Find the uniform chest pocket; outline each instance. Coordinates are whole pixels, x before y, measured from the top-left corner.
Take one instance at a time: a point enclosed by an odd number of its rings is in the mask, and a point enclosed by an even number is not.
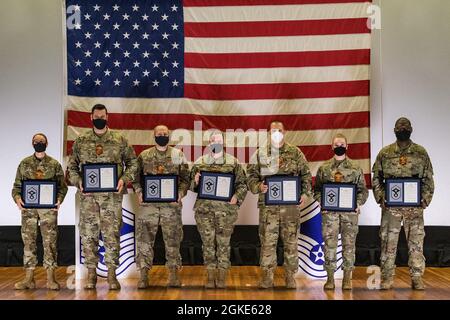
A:
[[[96,150],[96,144],[94,143],[85,143],[80,146],[80,158],[82,163],[85,163],[92,162],[92,159],[94,159],[97,157]]]
[[[280,171],[291,174],[296,174],[297,172],[297,164],[295,160],[294,160],[292,156],[280,156],[279,167],[280,165]]]
[[[44,179],[53,179],[55,177],[56,173],[54,168],[46,168],[48,169],[44,170]]]
[[[106,143],[102,145],[103,149],[103,152],[100,157],[103,159],[103,162],[117,163],[121,163],[121,149],[119,145],[111,143]]]
[[[170,159],[166,159],[162,160],[159,160],[154,162],[154,166],[153,169],[156,174],[178,174],[177,169],[176,167]]]

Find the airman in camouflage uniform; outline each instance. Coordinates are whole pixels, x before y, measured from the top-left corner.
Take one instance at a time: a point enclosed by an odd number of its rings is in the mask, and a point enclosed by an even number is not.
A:
[[[280,235],[284,246],[284,263],[286,287],[292,289],[296,288],[295,275],[298,269],[298,250],[297,246],[301,212],[300,207],[304,205],[306,198],[312,196],[311,175],[305,156],[298,148],[284,141],[285,129],[281,122],[275,121],[270,124],[271,136],[271,144],[266,148],[259,148],[252,157],[247,167],[248,177],[248,185],[251,192],[259,195],[258,205],[259,209],[259,234],[261,246],[260,264],[263,274],[260,284],[261,288],[273,288],[273,281],[274,271],[277,265],[276,246]],[[299,206],[293,205],[287,205],[265,206],[265,194],[268,188],[264,181],[265,177],[272,175],[285,175],[301,177],[301,202]]]
[[[197,198],[194,208],[195,212],[195,218],[198,230],[201,235],[204,261],[207,271],[207,279],[206,288],[225,288],[227,272],[230,266],[230,239],[236,222],[238,217],[238,209],[240,205],[244,200],[247,193],[246,175],[242,166],[235,157],[228,154],[223,151],[223,136],[221,132],[216,131],[211,134],[209,141],[210,143],[209,148],[211,152],[199,158],[194,164],[191,173],[191,191],[197,191],[200,177],[200,171],[204,171],[226,173],[231,173],[235,175],[234,190],[234,194],[230,202],[226,202]]]
[[[15,289],[35,289],[34,270],[37,264],[36,243],[38,225],[39,223],[43,242],[44,252],[43,266],[47,271],[47,288],[53,290],[59,290],[60,287],[55,277],[55,270],[57,267],[57,218],[59,206],[63,201],[67,192],[67,186],[64,180],[64,173],[59,162],[46,154],[45,150],[48,144],[47,138],[43,133],[39,133],[33,136],[32,142],[35,149],[35,153],[21,161],[18,167],[12,191],[12,196],[22,214],[22,226],[21,231],[24,244],[24,267],[26,271],[25,279],[15,284]],[[27,209],[23,208],[24,204],[22,198],[22,181],[35,179],[42,180],[51,180],[57,182],[57,207],[54,209]]]
[[[92,109],[91,118],[94,125],[93,129],[79,136],[74,142],[73,151],[68,164],[68,177],[71,184],[79,188],[77,193],[80,198],[80,220],[79,225],[85,260],[85,264],[88,269],[88,279],[84,289],[94,289],[97,281],[96,269],[98,262],[98,254],[99,236],[101,231],[105,248],[105,263],[108,268],[108,283],[111,290],[120,289],[120,285],[116,278],[116,270],[119,264],[120,238],[120,231],[122,224],[122,199],[127,183],[135,180],[137,169],[137,161],[134,150],[120,133],[111,130],[106,126],[107,120],[107,111],[104,105],[95,105]],[[105,192],[88,194],[83,192],[81,170],[81,166],[88,163],[110,163],[117,164],[119,181],[117,187],[118,192]]]
[[[395,125],[394,131],[397,138],[397,142],[383,148],[379,153],[373,166],[373,179],[372,183],[375,199],[382,209],[382,217],[380,230],[381,246],[381,289],[386,290],[392,288],[394,274],[398,240],[402,221],[405,231],[409,252],[409,265],[412,282],[412,288],[416,290],[424,290],[422,278],[425,268],[425,258],[423,254],[423,243],[425,235],[423,211],[430,205],[434,191],[433,168],[425,148],[411,141],[412,126],[409,120],[405,118],[400,118]],[[385,207],[385,180],[391,178],[421,178],[421,207]]]
[[[325,290],[332,290],[335,288],[334,279],[334,273],[336,269],[336,255],[339,233],[341,233],[343,250],[342,251],[344,276],[342,286],[343,290],[352,290],[352,272],[354,268],[356,239],[358,232],[358,216],[360,212],[360,208],[366,201],[368,197],[368,191],[365,184],[364,174],[358,163],[352,160],[346,156],[348,146],[346,137],[339,133],[333,140],[332,146],[335,156],[331,159],[325,162],[317,171],[314,190],[314,196],[315,200],[321,203],[323,183],[343,183],[354,184],[357,186],[356,195],[357,208],[355,212],[334,212],[322,210],[322,233],[324,242],[325,268],[327,275],[327,281],[324,287]]]
[[[141,278],[138,284],[138,288],[143,289],[148,287],[148,272],[151,268],[153,263],[154,253],[153,248],[157,231],[160,224],[161,226],[165,245],[166,259],[166,265],[169,271],[169,277],[168,286],[177,287],[181,285],[178,272],[181,267],[180,245],[183,237],[183,229],[181,213],[181,200],[186,194],[189,187],[189,167],[186,159],[182,151],[167,145],[169,140],[169,130],[165,125],[160,125],[154,128],[154,133],[156,145],[142,152],[138,157],[138,176],[133,186],[140,202],[140,207],[136,222],[137,257],[136,258],[137,265],[140,270]],[[168,203],[143,203],[142,184],[144,175],[161,175],[163,174],[177,175],[179,177],[178,182],[178,202]]]

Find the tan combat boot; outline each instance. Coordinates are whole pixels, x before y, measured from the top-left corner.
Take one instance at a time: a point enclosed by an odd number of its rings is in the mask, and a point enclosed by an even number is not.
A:
[[[344,270],[344,274],[342,284],[342,290],[352,290],[352,271],[348,270]]]
[[[168,282],[167,286],[170,287],[181,287],[181,281],[179,277],[179,271],[178,267],[170,267],[169,270]]]
[[[109,290],[120,290],[121,288],[120,284],[117,279],[116,276],[116,269],[114,268],[108,268],[108,272],[107,281],[109,285]]]
[[[138,289],[145,289],[149,287],[149,283],[148,274],[149,269],[147,268],[143,268],[141,269],[140,270],[140,279],[138,283]]]
[[[60,286],[58,282],[56,280],[55,274],[55,270],[54,268],[50,268],[48,269],[47,270],[47,288],[50,290],[60,290]]]
[[[415,290],[425,290],[425,287],[421,276],[413,276],[412,279],[412,289]]]
[[[84,289],[94,289],[96,288],[97,278],[96,269],[94,268],[90,269],[88,269],[88,272],[87,281],[84,287]]]
[[[216,287],[215,282],[215,278],[216,270],[214,269],[207,269],[207,282],[204,288],[211,289]]]
[[[388,275],[384,276],[382,275],[381,279],[380,290],[391,290],[393,285],[393,277],[392,275]]]
[[[224,289],[226,286],[226,284],[227,270],[222,268],[219,268],[216,277],[217,275],[216,281],[215,283],[217,288],[222,289]]]
[[[324,286],[324,290],[333,290],[335,289],[334,276],[334,270],[327,270],[327,280]]]
[[[260,282],[259,287],[263,289],[273,288],[274,283],[273,285],[274,270],[269,268],[267,269],[265,268],[261,271],[263,271],[262,278]]]
[[[35,289],[36,285],[35,286],[34,273],[34,269],[27,268],[26,271],[25,278],[22,280],[16,283],[15,284],[15,288],[16,290]]]
[[[285,270],[285,274],[286,288],[291,289],[296,289],[297,287],[297,285],[295,279],[295,275],[294,271],[289,270]]]

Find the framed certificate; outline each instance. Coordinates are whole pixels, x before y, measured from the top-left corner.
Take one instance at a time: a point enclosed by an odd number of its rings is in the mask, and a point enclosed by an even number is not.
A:
[[[385,186],[385,192],[386,206],[391,207],[417,207],[421,206],[421,180],[414,178],[406,178],[402,179],[386,179]]]
[[[118,176],[118,169],[117,164],[103,164],[97,163],[95,164],[83,164],[82,169],[83,193],[109,192],[117,192]]]
[[[300,201],[300,177],[296,176],[278,175],[268,176],[265,179],[265,183],[268,187],[268,190],[265,195],[265,205],[298,205]]]
[[[328,183],[323,185],[322,192],[321,209],[326,211],[349,212],[353,212],[357,209],[356,190],[356,184],[336,183]]]
[[[143,202],[149,203],[156,202],[178,202],[178,176],[174,175],[144,175],[143,188]]]
[[[43,180],[22,180],[22,192],[21,196],[24,203],[24,208],[31,209],[35,209],[56,208],[57,196],[57,184],[55,181]]]
[[[228,173],[209,172],[205,171],[200,171],[201,174],[199,184],[199,190],[198,197],[201,199],[205,199],[223,201],[230,201],[234,193],[234,184],[235,178],[234,174]]]

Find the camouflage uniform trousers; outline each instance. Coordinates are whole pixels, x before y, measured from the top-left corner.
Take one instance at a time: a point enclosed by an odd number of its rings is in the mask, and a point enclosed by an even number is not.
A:
[[[325,270],[335,271],[337,266],[337,255],[338,239],[339,233],[341,234],[343,265],[344,271],[351,271],[354,269],[355,257],[355,249],[356,239],[358,232],[358,215],[354,213],[326,212],[322,212],[322,233],[324,244],[324,253],[325,261],[324,266]]]
[[[217,269],[215,268],[228,269],[230,266],[230,241],[238,215],[237,208],[238,207],[227,210],[216,210],[212,208],[208,210],[198,208],[195,212],[195,218],[198,230],[201,236],[204,262],[207,269]]]
[[[38,227],[38,222],[39,222],[43,243],[44,252],[43,265],[46,269],[55,268],[57,267],[57,237],[58,233],[57,222],[57,212],[46,209],[27,209],[22,211],[22,220],[21,233],[24,246],[24,254],[23,259],[25,268],[34,269],[37,265],[36,242]]]
[[[285,269],[296,273],[298,269],[298,240],[300,221],[300,209],[295,206],[261,206],[259,212],[260,212],[259,221],[259,235],[261,244],[260,265],[262,269],[274,269],[277,265],[277,254],[276,250],[279,236],[281,236],[284,248],[284,265]]]
[[[96,268],[99,260],[98,252],[99,236],[101,232],[105,249],[105,263],[108,268],[117,268],[119,265],[120,241],[120,230],[122,226],[122,194],[111,193],[107,194],[103,194],[81,195],[80,208],[80,218],[79,227],[85,260],[85,265],[88,269],[92,269]]]
[[[182,264],[180,249],[180,245],[183,238],[183,229],[181,211],[181,206],[174,204],[152,205],[140,206],[139,214],[136,220],[136,230],[137,252],[136,262],[139,269],[145,268],[149,269],[153,266],[154,252],[154,244],[159,224],[162,230],[163,238],[165,246],[166,264],[167,268],[175,267],[179,269]]]
[[[398,240],[402,221],[404,227],[408,248],[408,263],[411,276],[422,276],[425,269],[425,258],[423,254],[423,246],[425,234],[423,212],[423,208],[388,208],[383,210],[380,230],[381,246],[381,268],[382,276],[386,278],[393,276],[395,273],[395,264]]]

